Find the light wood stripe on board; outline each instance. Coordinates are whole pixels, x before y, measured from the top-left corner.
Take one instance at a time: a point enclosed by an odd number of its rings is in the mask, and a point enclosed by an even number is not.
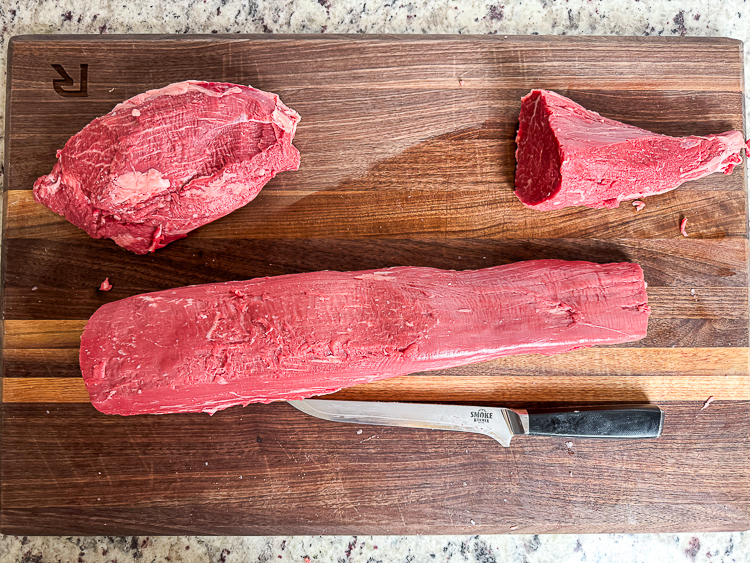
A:
[[[495,360],[413,375],[417,377],[442,376],[475,378],[479,377],[500,378],[513,376],[560,377],[569,378],[614,376],[622,374],[626,377],[663,377],[667,376],[714,377],[744,377],[746,384],[750,384],[748,372],[748,347],[728,348],[634,348],[594,347],[552,356],[532,355],[507,356]],[[66,347],[59,349],[6,349],[6,360],[19,362],[25,357],[37,362],[41,356],[51,362],[70,364],[73,368],[77,366],[77,344],[74,348]],[[16,379],[49,379],[41,377]]]
[[[329,398],[352,400],[360,400],[468,402],[559,402],[563,400],[567,403],[584,402],[622,402],[706,401],[710,395],[717,401],[732,400],[737,401],[750,400],[750,387],[747,376],[705,376],[698,379],[691,376],[654,377],[642,376],[585,376],[569,378],[553,377],[458,377],[425,375],[421,376],[408,376],[351,387],[333,394]],[[81,403],[90,401],[82,378],[4,378],[3,383],[3,403]]]
[[[568,375],[611,375],[624,373],[630,375],[748,375],[748,347],[714,348],[646,348],[609,346],[589,348],[552,356],[532,355],[508,356],[491,361],[452,369],[466,375]],[[5,352],[15,359],[22,358],[24,349],[63,349],[78,348],[80,344],[80,335],[87,321],[5,321]]]
[[[78,348],[80,344],[80,337],[88,320],[5,320],[4,325],[4,347],[7,353],[8,349],[41,349]]]

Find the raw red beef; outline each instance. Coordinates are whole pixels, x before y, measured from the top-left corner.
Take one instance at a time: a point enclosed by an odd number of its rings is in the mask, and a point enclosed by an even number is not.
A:
[[[299,153],[292,143],[299,115],[281,102],[277,95],[234,84],[187,81],[142,93],[118,105],[107,115],[97,118],[69,140],[57,153],[58,161],[49,175],[39,178],[34,185],[34,198],[96,238],[111,238],[119,245],[138,254],[146,254],[184,236],[193,229],[222,217],[251,201],[266,183],[279,172],[299,169]]]
[[[538,260],[463,272],[411,267],[355,272],[328,271],[188,287],[141,295],[104,305],[92,316],[81,338],[80,365],[94,407],[105,413],[121,415],[202,411],[211,413],[233,405],[310,397],[356,384],[427,370],[441,369],[516,354],[534,353],[553,354],[595,345],[628,342],[645,337],[649,313],[642,268],[632,263],[599,264],[553,260]]]
[[[741,160],[740,152],[745,146],[741,132],[734,131],[703,137],[676,138],[657,134],[603,117],[554,92],[534,89],[522,101],[517,137],[515,193],[524,204],[535,209],[550,210],[571,206],[617,207],[621,201],[662,193],[673,189],[689,180],[694,180],[719,171],[729,174]]]

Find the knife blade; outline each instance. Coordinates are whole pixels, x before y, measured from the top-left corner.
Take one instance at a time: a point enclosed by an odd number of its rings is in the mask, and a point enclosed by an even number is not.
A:
[[[334,422],[447,430],[484,434],[496,440],[505,447],[509,447],[512,437],[516,435],[586,438],[631,439],[658,438],[663,433],[664,413],[657,405],[616,405],[528,411],[508,408],[444,404],[347,401],[315,399],[289,400],[290,405],[309,415]]]

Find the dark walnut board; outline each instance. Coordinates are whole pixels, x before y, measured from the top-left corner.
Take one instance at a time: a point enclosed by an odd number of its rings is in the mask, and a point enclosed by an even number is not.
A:
[[[725,39],[370,36],[124,37],[16,37],[10,45],[3,256],[4,308],[1,529],[8,534],[401,534],[729,530],[750,529],[747,231],[743,165],[732,176],[715,175],[647,200],[641,213],[627,203],[614,210],[569,209],[543,213],[526,209],[513,197],[514,140],[521,97],[536,86],[553,89],[608,117],[670,135],[707,134],[742,128],[742,43]],[[595,348],[553,357],[521,356],[439,372],[418,374],[341,391],[340,399],[435,401],[528,406],[651,401],[666,409],[665,434],[652,442],[516,438],[508,450],[486,437],[461,433],[333,424],[311,418],[282,403],[234,408],[215,414],[121,417],[100,415],[89,403],[77,365],[78,339],[87,318],[103,303],[140,293],[186,285],[326,269],[351,270],[407,265],[467,269],[538,258],[635,261],[644,267],[653,312],[647,338],[631,345]],[[32,181],[52,168],[56,152],[74,132],[121,101],[145,90],[190,78],[249,84],[276,93],[303,116],[295,143],[303,155],[300,172],[280,174],[249,205],[150,256],[136,256],[107,241],[95,241],[31,199]],[[60,96],[53,86],[59,64],[73,79],[62,89],[81,90],[81,64],[87,65],[85,96]],[[688,217],[689,239],[679,235],[680,218]],[[115,286],[108,294],[96,289],[106,276]]]

